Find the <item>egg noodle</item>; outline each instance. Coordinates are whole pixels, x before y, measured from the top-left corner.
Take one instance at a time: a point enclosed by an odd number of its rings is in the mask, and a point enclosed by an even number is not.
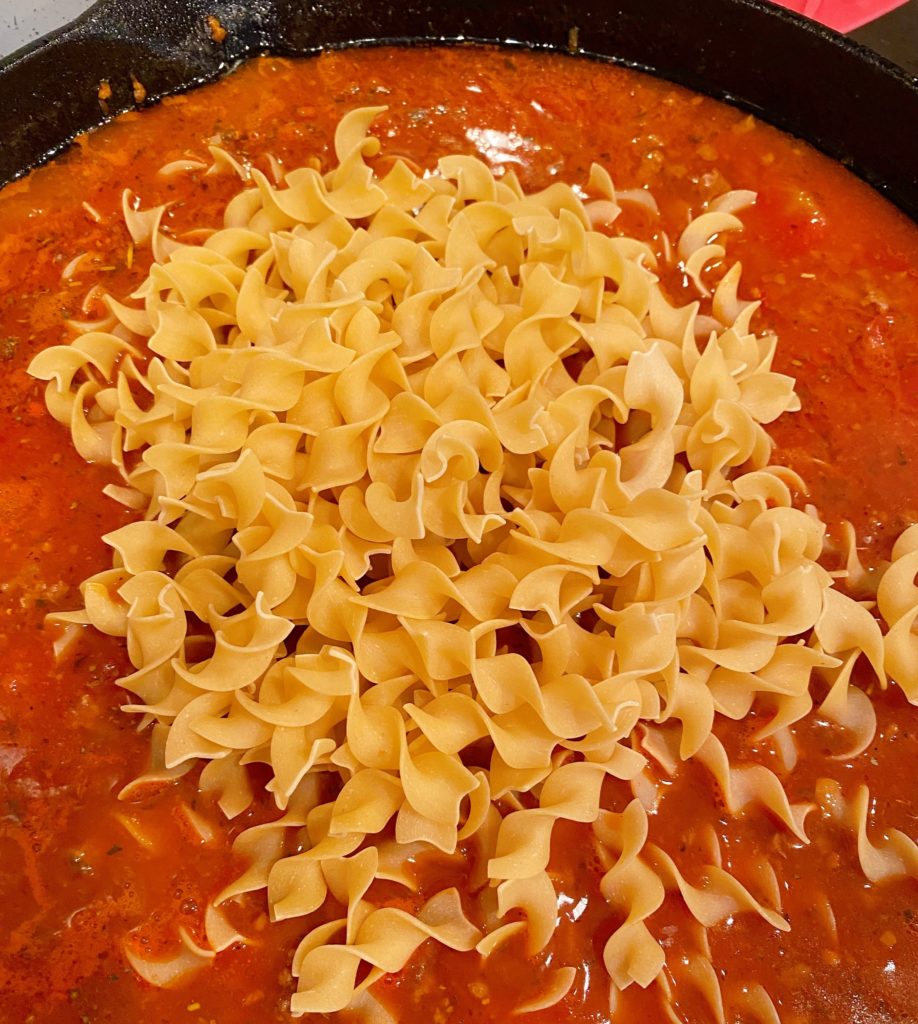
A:
[[[753,193],[727,192],[688,225],[673,254],[702,300],[679,308],[666,300],[649,245],[608,231],[625,199],[598,165],[582,189],[559,183],[527,195],[511,171],[498,178],[477,158],[451,155],[422,177],[399,160],[373,171],[380,144],[368,131],[380,108],[352,110],[337,126],[334,169],[298,168],[275,181],[218,153],[216,171],[233,164],[248,184],[226,207],[223,228],[183,245],[160,231],[161,211],[124,210],[134,241],[152,245],[157,258],[141,287],[125,303],[108,296],[109,319],[35,358],[30,372],[47,382],[47,405],[85,459],[113,464],[124,480],[108,491],[140,517],[106,536],[114,566],[83,583],[83,610],[57,617],[125,639],[135,672],[120,680],[153,747],[152,777],[170,777],[203,760],[200,785],[233,818],[253,801],[248,764],[266,765],[279,816],[237,836],[248,870],[216,898],[207,915],[208,950],[183,935],[183,953],[169,965],[130,958],[141,975],[163,985],[240,939],[224,908],[243,894],[265,889],[272,919],[302,918],[293,1014],[368,1006],[368,987],[384,973],[399,971],[427,939],[485,956],[520,931],[531,956],[550,943],[558,902],[548,869],[553,828],[560,819],[591,824],[607,870],[600,888],[619,924],[604,946],[611,996],[632,984],[666,986],[664,950],[645,924],[669,893],[678,894],[703,930],[744,912],[786,931],[779,888],[759,899],[722,867],[716,840],[691,883],[647,833],[659,780],[691,758],[711,771],[730,815],[756,804],[802,843],[813,804],[790,802],[777,774],[761,764],[733,766],[711,727],[717,715],[739,720],[757,708],[760,739],[793,757],[792,725],[814,710],[846,732],[852,754],[867,747],[876,726],[869,696],[851,681],[856,661],[918,703],[918,526],[903,533],[875,593],[855,601],[820,564],[826,529],[815,513],[793,505],[803,482],[771,459],[766,424],[799,407],[791,379],[771,369],[777,339],[751,330],[756,305],[739,299],[740,265],[711,274]],[[918,847],[900,831],[870,835],[866,788],[850,801],[826,782],[819,799],[849,829],[868,880],[918,874]],[[414,913],[373,901],[374,880],[414,885],[409,861],[428,850],[476,852],[469,893],[448,887]],[[547,970],[542,994],[518,1011],[542,1010],[563,999],[577,978],[574,967]],[[634,797],[620,813],[603,808],[608,778],[629,783]],[[753,984],[747,999],[755,1020],[778,1019],[769,995]],[[717,989],[709,958],[694,965],[700,986]]]

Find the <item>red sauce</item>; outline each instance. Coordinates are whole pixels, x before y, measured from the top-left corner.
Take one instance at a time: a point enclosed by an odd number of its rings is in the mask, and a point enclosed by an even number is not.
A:
[[[119,213],[122,187],[133,188],[146,207],[169,200],[172,231],[217,223],[221,207],[239,186],[232,177],[156,176],[161,164],[190,155],[205,156],[209,140],[261,166],[270,153],[292,168],[317,155],[327,162],[334,124],[353,106],[386,103],[390,111],[377,126],[387,149],[428,167],[443,152],[475,152],[517,171],[526,186],[585,179],[592,160],[606,164],[620,187],[650,186],[662,209],[660,227],[676,238],[691,210],[730,187],[754,188],[761,196],[727,251],[744,265],[743,293],[763,300],[757,326],[779,334],[777,369],[796,375],[805,410],[776,424],[777,458],[805,475],[812,500],[830,524],[848,517],[857,528],[867,564],[882,560],[900,529],[918,519],[918,230],[838,165],[734,109],[629,71],[565,58],[481,50],[377,50],[339,53],[301,62],[259,59],[215,85],[118,120],[0,196],[0,519],[5,571],[0,589],[0,1019],[5,1024],[98,1024],[127,1021],[229,1024],[282,1021],[293,984],[288,965],[303,924],[270,925],[260,899],[252,897],[239,922],[255,939],[219,954],[214,965],[174,990],[156,990],[139,981],[124,961],[123,944],[164,956],[173,947],[178,924],[200,937],[205,904],[240,868],[229,849],[232,835],[271,809],[258,806],[230,825],[196,793],[193,775],[126,804],[116,794],[146,763],[148,740],[118,708],[126,659],[118,642],[85,634],[62,664],[55,664],[45,613],[79,606],[78,582],[108,564],[100,535],[125,521],[119,507],[100,494],[107,473],[84,465],[44,409],[40,387],[24,371],[34,351],[68,337],[66,326],[93,282],[122,295],[143,278],[150,256],[132,251]],[[756,893],[755,852],[769,849],[792,930],[782,935],[748,913],[710,931],[713,959],[731,1022],[746,985],[764,984],[787,1024],[912,1021],[918,1001],[918,900],[910,882],[869,885],[859,870],[852,836],[815,813],[809,818],[809,847],[780,832],[763,811],[730,818],[707,771],[687,764],[651,820],[651,839],[670,853],[691,881],[697,873],[700,835],[711,824],[720,836],[728,867]],[[565,1002],[527,1020],[585,1024],[610,1018],[601,947],[617,923],[597,891],[601,871],[583,828],[557,828],[551,870],[564,899],[556,935],[545,953],[527,960],[521,944],[510,943],[486,962],[426,943],[404,971],[379,983],[379,995],[404,1021],[503,1022],[515,1005],[536,993],[547,963],[583,968]],[[810,721],[796,728],[804,755],[786,783],[792,799],[811,799],[817,778],[837,778],[849,796],[862,781],[871,785],[873,827],[915,831],[914,791],[907,767],[918,759],[918,712],[893,691],[875,696],[880,725],[873,745],[854,761],[832,760],[827,727]],[[670,897],[648,925],[667,947],[676,1012],[691,1024],[717,1020],[683,967],[698,932],[683,906]],[[664,1021],[659,991],[630,988],[620,998],[620,1020]],[[753,723],[722,723],[716,729],[735,758],[770,762],[771,752],[752,743]],[[421,870],[422,892],[467,880],[469,865],[434,857]],[[182,816],[186,805],[205,817],[217,834],[204,844]],[[83,251],[91,254],[71,283],[60,279],[63,266]],[[820,905],[828,893],[838,934],[829,934]],[[621,810],[627,794],[609,787],[608,806]],[[136,842],[124,822],[151,838],[149,847]],[[649,230],[633,212],[624,229]]]

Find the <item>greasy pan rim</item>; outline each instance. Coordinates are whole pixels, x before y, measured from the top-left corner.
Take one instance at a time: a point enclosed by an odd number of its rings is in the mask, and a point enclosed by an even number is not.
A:
[[[481,43],[559,52],[627,66],[692,88],[751,112],[843,163],[918,220],[918,78],[861,44],[765,0],[649,0],[557,0],[549,5],[543,0],[403,0],[397,5],[386,0],[251,0],[243,6],[234,0],[99,0],[80,17],[0,60],[0,187],[62,152],[78,134],[99,126],[123,112],[222,77],[245,59],[266,53],[290,57],[355,46]],[[210,14],[229,30],[225,41],[215,41],[206,24]],[[100,105],[98,86],[103,78],[111,83],[111,99]],[[139,79],[146,95],[139,104],[132,84]],[[579,40],[572,49],[570,30],[577,27]]]

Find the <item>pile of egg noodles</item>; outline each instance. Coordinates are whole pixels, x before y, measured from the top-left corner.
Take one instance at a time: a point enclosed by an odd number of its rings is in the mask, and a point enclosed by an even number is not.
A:
[[[61,617],[125,639],[134,672],[120,680],[153,748],[152,776],[171,777],[202,761],[199,785],[233,818],[253,802],[249,764],[266,764],[278,816],[235,840],[249,867],[207,911],[208,949],[185,937],[180,966],[205,961],[239,939],[225,906],[245,893],[265,890],[273,919],[302,918],[292,1012],[329,1012],[358,1005],[381,974],[400,970],[425,939],[487,956],[518,931],[532,956],[551,942],[558,900],[547,870],[553,829],[560,819],[591,824],[606,861],[602,892],[621,922],[603,949],[612,991],[663,982],[664,951],[645,924],[669,892],[678,893],[703,928],[745,912],[786,930],[778,889],[763,903],[713,858],[689,881],[647,834],[656,778],[695,758],[710,769],[733,815],[757,804],[802,842],[812,804],[790,803],[777,774],[762,765],[733,766],[711,728],[716,715],[740,720],[756,706],[764,739],[786,752],[794,743],[790,726],[814,710],[847,732],[852,755],[870,743],[875,723],[870,699],[851,679],[856,662],[918,702],[918,526],[904,532],[871,600],[853,600],[820,563],[825,525],[791,500],[801,481],[774,464],[766,424],[799,407],[791,379],[771,370],[777,339],[752,332],[754,305],[738,298],[740,266],[712,275],[752,193],[730,192],[709,204],[682,233],[674,254],[701,301],[673,307],[660,287],[653,249],[609,230],[624,200],[598,165],[582,189],[558,183],[533,194],[469,156],[446,156],[424,177],[399,160],[377,175],[373,108],[353,110],[337,126],[334,169],[298,168],[274,182],[256,169],[225,209],[224,226],[196,244],[181,244],[160,231],[158,211],[124,210],[133,237],[158,255],[144,283],[124,302],[108,296],[109,318],[35,358],[30,372],[47,381],[47,405],[85,459],[112,464],[123,479],[107,490],[139,517],[106,537],[114,563],[82,584],[83,609]],[[375,879],[414,886],[410,862],[427,850],[475,850],[474,895],[444,888],[412,913],[373,901]],[[918,847],[901,832],[869,837],[866,790],[853,801],[826,790],[828,806],[856,837],[862,867],[870,880],[918,874]],[[576,979],[572,966],[545,971],[542,993],[520,1010],[540,1010],[562,1000]],[[621,814],[602,808],[606,779],[630,785],[634,797]],[[167,984],[173,973],[132,957],[142,975]],[[312,915],[333,900],[345,915],[316,926]]]

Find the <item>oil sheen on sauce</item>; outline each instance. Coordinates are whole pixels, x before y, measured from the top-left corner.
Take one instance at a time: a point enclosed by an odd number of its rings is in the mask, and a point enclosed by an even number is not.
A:
[[[918,519],[918,230],[841,167],[734,109],[633,72],[564,57],[466,48],[345,51],[299,62],[261,58],[211,86],[128,116],[80,141],[65,157],[0,194],[0,521],[4,562],[0,596],[0,1024],[248,1024],[286,1021],[291,955],[304,928],[295,921],[272,925],[257,897],[240,910],[239,925],[252,939],[219,955],[213,966],[172,991],[139,983],[123,959],[124,942],[153,956],[174,950],[179,924],[200,939],[206,901],[240,870],[229,845],[241,828],[276,813],[263,801],[230,825],[196,791],[194,774],[119,801],[117,794],[146,764],[148,739],[135,733],[114,680],[128,668],[118,642],[85,634],[57,664],[45,614],[79,605],[78,582],[108,564],[101,534],[125,522],[125,513],[101,494],[107,472],[82,463],[45,411],[40,388],[24,371],[34,351],[67,338],[66,319],[89,319],[100,310],[92,285],[123,295],[143,278],[150,256],[134,251],[120,216],[122,188],[132,188],[146,207],[169,201],[168,230],[216,225],[222,205],[240,187],[233,176],[158,176],[160,165],[190,156],[207,159],[208,142],[264,168],[268,153],[292,168],[316,155],[327,162],[334,124],[351,107],[386,104],[390,111],[377,123],[387,151],[427,168],[444,152],[475,152],[496,167],[513,168],[526,186],[585,181],[592,161],[604,163],[620,188],[650,187],[661,209],[658,223],[632,209],[623,229],[650,237],[678,232],[701,202],[732,187],[755,189],[760,197],[727,252],[743,263],[743,292],[763,303],[757,324],[780,335],[777,368],[796,376],[804,409],[774,427],[778,459],[800,471],[835,538],[842,518],[855,524],[866,565],[878,565],[901,529]],[[918,901],[912,882],[871,886],[859,871],[853,838],[814,813],[807,846],[780,834],[764,815],[730,818],[709,776],[688,763],[652,815],[651,834],[691,879],[705,827],[717,829],[727,868],[747,877],[764,852],[774,867],[792,931],[780,935],[748,914],[709,931],[711,954],[730,1021],[738,1020],[751,985],[762,984],[774,998],[784,1024],[871,1024],[914,1020],[918,997]],[[601,950],[616,922],[598,891],[601,869],[580,826],[556,830],[551,870],[559,892],[559,928],[546,952],[531,959],[512,941],[487,961],[424,944],[405,970],[380,982],[379,995],[400,1020],[445,1024],[498,1022],[533,993],[547,964],[583,967],[564,1004],[526,1018],[533,1023],[600,1024],[611,1016]],[[916,831],[914,788],[908,768],[918,756],[918,713],[894,690],[876,697],[879,727],[872,746],[854,761],[832,760],[834,736],[819,720],[796,726],[802,757],[786,783],[792,800],[811,799],[816,779],[837,778],[847,792],[868,783],[876,825]],[[619,997],[616,1020],[714,1022],[719,1013],[693,975],[697,927],[679,902],[669,898],[649,923],[671,962],[672,1017],[664,1015],[658,990],[629,989]],[[752,741],[755,719],[716,726],[734,760],[772,763],[776,752]],[[467,879],[470,865],[437,855],[416,864],[422,893]],[[214,836],[205,843],[190,822],[195,814],[210,824]],[[607,805],[620,811],[627,794],[609,787]],[[691,298],[683,280],[667,281],[674,298]],[[68,281],[61,272],[80,253],[88,254]]]

